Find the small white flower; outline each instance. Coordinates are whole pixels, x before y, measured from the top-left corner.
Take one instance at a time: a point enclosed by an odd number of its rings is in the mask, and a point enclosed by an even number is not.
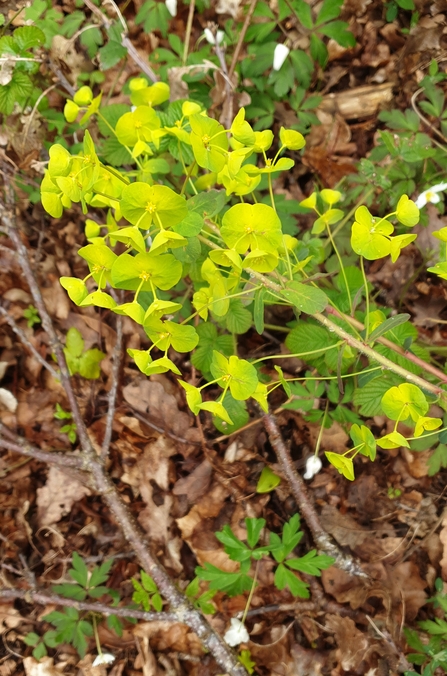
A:
[[[305,472],[303,476],[304,479],[311,479],[321,470],[322,466],[322,462],[318,456],[312,455],[307,459],[306,464],[306,468]]]
[[[447,183],[440,183],[424,191],[419,195],[415,201],[416,206],[420,209],[430,202],[435,204],[439,202],[441,198],[438,193],[445,191],[447,188]]]
[[[222,42],[224,37],[224,31],[220,30],[217,30],[216,35],[215,37],[213,33],[210,28],[205,28],[204,31],[204,35],[208,43],[214,45],[217,43],[219,46]]]
[[[175,17],[177,13],[177,0],[165,0],[165,5],[172,17]]]
[[[226,632],[224,636],[224,640],[229,646],[234,647],[238,645],[249,641],[249,635],[247,630],[244,624],[240,620],[236,618],[231,618],[231,625],[230,629]]]
[[[104,664],[109,664],[113,662],[114,662],[115,658],[112,654],[108,653],[102,653],[98,655],[97,655],[91,667],[95,667]]]
[[[280,70],[291,50],[284,44],[280,43],[275,46],[273,61],[273,70],[278,71]]]

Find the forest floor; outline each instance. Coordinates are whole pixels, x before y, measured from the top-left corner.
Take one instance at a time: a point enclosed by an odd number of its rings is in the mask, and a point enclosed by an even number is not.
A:
[[[255,492],[260,473],[265,464],[280,474],[278,463],[258,412],[253,409],[249,425],[231,437],[218,433],[208,417],[197,420],[187,408],[175,378],[162,374],[146,378],[125,356],[125,348],[139,348],[145,337],[128,317],[123,318],[122,361],[118,376],[113,367],[117,337],[115,316],[106,310],[75,308],[58,282],[61,275],[83,275],[84,266],[75,253],[84,242],[81,210],[75,207],[56,222],[23,192],[15,213],[48,311],[60,337],[73,326],[81,332],[86,348],[99,347],[105,354],[98,380],[71,379],[94,448],[100,449],[105,435],[110,388],[118,386],[108,471],[120,495],[144,530],[154,553],[181,590],[193,577],[196,564],[229,565],[215,534],[227,523],[239,534],[245,517],[265,517],[270,529],[279,529],[299,509],[289,485],[284,480],[272,493]],[[333,566],[316,578],[310,578],[310,599],[299,600],[273,586],[271,568],[259,566],[259,580],[246,621],[251,640],[246,644],[259,674],[311,676],[344,674],[382,676],[410,671],[404,627],[415,629],[418,621],[433,617],[433,606],[427,605],[437,577],[447,581],[446,469],[429,476],[431,450],[415,453],[403,448],[381,453],[379,462],[358,461],[356,482],[348,482],[328,463],[306,486],[322,526],[344,552],[352,554],[369,577],[369,581]],[[377,116],[383,108],[407,109],[430,60],[437,59],[442,71],[446,60],[447,4],[442,0],[418,3],[419,21],[410,31],[408,11],[399,21],[385,21],[383,2],[347,0],[343,12],[358,42],[353,51],[331,44],[329,63],[321,77],[318,93],[325,96],[318,113],[321,124],[311,129],[301,164],[274,185],[288,199],[303,200],[315,185],[331,187],[355,171],[356,162],[369,154],[383,125]],[[24,586],[32,577],[39,590],[66,582],[74,551],[90,566],[114,558],[107,586],[119,592],[122,603],[131,603],[132,577],[138,576],[141,566],[104,501],[74,475],[64,474],[58,467],[4,450],[0,458],[0,587]],[[203,676],[222,673],[189,628],[179,623],[153,622],[126,623],[121,637],[101,622],[98,633],[103,650],[116,656],[113,667],[92,666],[96,652],[93,637],[82,660],[73,646],[62,645],[37,664],[23,638],[28,632],[40,633],[50,626],[41,619],[57,607],[53,604],[35,605],[25,597],[0,605],[0,676],[73,674],[180,675]],[[65,389],[17,337],[4,315],[0,316],[0,385],[12,394],[18,407],[2,394],[1,422],[43,451],[75,449],[61,429],[68,421],[55,419],[56,405],[69,410]],[[409,313],[426,343],[447,346],[446,291],[443,281],[426,280],[417,248],[409,248],[394,265],[380,260],[371,264],[367,274],[387,306]],[[22,312],[34,302],[12,246],[4,239],[0,245],[0,296],[2,304],[40,356],[51,364],[51,346],[47,332],[38,323],[30,327]],[[296,468],[301,474],[314,449],[321,425],[304,421],[300,412],[280,408],[285,398],[270,402]],[[44,158],[42,134],[37,130],[29,147],[19,147],[18,127],[0,130],[2,172],[19,172],[23,181],[36,188],[40,179],[34,161]],[[218,611],[207,620],[223,636],[231,619],[246,609],[247,593],[230,598],[219,592],[213,599]],[[133,2],[124,8],[131,40],[141,55],[169,44],[159,36],[148,36],[133,20],[142,2]],[[129,58],[106,72],[103,91],[113,90],[110,103],[122,102],[121,86],[139,71]],[[336,422],[322,433],[321,449],[344,452],[349,438],[344,426]],[[78,42],[62,66],[69,81],[88,59]],[[222,21],[225,16],[211,8],[194,18],[191,45],[197,41],[207,21]],[[239,339],[242,354],[266,350],[266,340],[251,330]],[[275,103],[274,128],[295,123],[296,115],[286,101]],[[189,7],[182,5],[170,28],[183,40]],[[302,552],[314,548],[311,531],[303,520]],[[447,225],[445,218],[429,206],[429,227]],[[65,100],[57,88],[51,94],[51,105],[61,112]],[[1,1],[0,8],[8,19],[18,6],[13,0]],[[281,350],[282,334],[268,333],[269,345]],[[282,369],[298,374],[300,363],[281,361]],[[216,94],[214,115],[219,118],[223,103]],[[60,7],[68,15],[74,8],[69,0]],[[300,217],[300,229],[310,227],[306,217]]]

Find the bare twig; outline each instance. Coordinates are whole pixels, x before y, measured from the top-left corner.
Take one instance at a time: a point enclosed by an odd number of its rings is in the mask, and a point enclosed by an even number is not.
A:
[[[369,580],[369,576],[365,573],[358,562],[351,556],[342,552],[334,541],[323,528],[314,507],[310,501],[304,481],[294,467],[288,450],[282,437],[275,418],[272,414],[265,414],[263,419],[265,428],[268,434],[270,442],[277,455],[283,473],[289,484],[301,514],[305,520],[310,530],[315,543],[318,548],[334,558],[336,566],[352,575],[364,578]]]
[[[23,599],[29,603],[34,602],[40,605],[60,605],[66,607],[72,607],[82,611],[88,611],[97,612],[106,616],[114,615],[124,618],[131,618],[144,621],[152,621],[179,622],[177,615],[175,613],[163,612],[147,612],[131,609],[110,607],[107,604],[83,602],[77,600],[64,597],[52,593],[30,589],[23,589],[11,588],[11,589],[0,589],[0,600],[9,601],[19,598]]]
[[[104,461],[108,456],[112,437],[114,417],[116,407],[116,403],[119,381],[119,374],[121,363],[121,358],[123,338],[123,321],[121,316],[117,314],[116,327],[116,332],[117,336],[112,358],[113,362],[112,371],[112,383],[108,399],[108,409],[106,421],[106,427],[102,447],[101,456]]]
[[[48,363],[46,361],[28,339],[26,335],[9,314],[1,305],[0,308],[0,313],[5,319],[5,320],[14,332],[20,339],[23,345],[30,350],[30,351],[40,364],[51,373],[52,376],[57,379],[58,375],[55,369]]]
[[[83,459],[79,456],[65,454],[61,453],[43,451],[29,444],[24,440],[17,436],[15,440],[8,440],[1,437],[5,436],[9,436],[4,425],[0,422],[0,447],[15,453],[34,458],[42,462],[48,463],[64,467],[82,469],[84,464]]]
[[[122,25],[123,31],[121,34],[121,44],[127,51],[129,56],[143,73],[147,75],[152,82],[157,82],[158,78],[150,66],[142,59],[134,46],[127,36],[127,26],[121,12],[115,2],[109,0],[109,3],[113,6]],[[109,29],[112,23],[104,13],[89,0],[84,0],[85,5],[98,17],[106,30]]]
[[[390,349],[394,352],[404,357],[427,372],[433,375],[442,382],[447,383],[447,375],[445,374],[439,369],[420,358],[408,350],[404,349],[395,343],[380,335],[376,340],[379,343]],[[359,331],[363,331],[365,327],[362,323],[354,318],[340,312],[334,308],[329,306],[325,309],[327,313],[341,318]]]
[[[251,2],[243,25],[241,30],[239,34],[238,42],[234,51],[231,64],[229,71],[229,77],[231,78],[235,70],[239,58],[239,54],[241,50],[244,39],[252,18],[255,8],[256,8],[257,0],[251,0]]]

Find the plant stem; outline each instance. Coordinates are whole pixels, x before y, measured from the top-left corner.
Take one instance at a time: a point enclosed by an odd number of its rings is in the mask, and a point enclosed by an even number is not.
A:
[[[192,27],[193,20],[195,8],[195,0],[190,0],[189,10],[188,15],[185,33],[185,38],[182,62],[182,66],[185,66],[187,60]]]

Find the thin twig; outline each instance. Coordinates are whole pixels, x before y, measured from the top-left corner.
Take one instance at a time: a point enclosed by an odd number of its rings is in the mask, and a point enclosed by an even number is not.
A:
[[[175,623],[179,622],[177,615],[173,613],[165,612],[147,612],[131,609],[110,607],[109,605],[101,603],[92,603],[79,601],[47,592],[43,592],[31,589],[23,589],[11,588],[11,589],[0,589],[0,600],[10,601],[19,598],[26,600],[29,604],[31,601],[43,605],[58,605],[66,607],[71,607],[81,611],[87,611],[96,612],[106,616],[114,615],[124,618],[131,618],[144,621],[162,621]]]
[[[26,335],[9,314],[1,305],[0,308],[0,313],[5,319],[5,320],[14,332],[19,338],[23,345],[30,350],[33,355],[42,366],[49,371],[54,378],[57,379],[58,375],[55,369],[48,363],[46,361],[38,351],[32,344],[28,339]]]
[[[252,18],[255,8],[256,8],[257,0],[251,0],[251,2],[243,25],[241,30],[239,34],[238,42],[234,51],[231,64],[229,71],[229,77],[231,78],[234,72],[239,59],[239,54],[241,50],[244,39]]]
[[[1,437],[5,434],[5,426],[0,422],[0,447],[13,452],[26,456],[34,458],[42,462],[70,468],[82,469],[83,465],[83,459],[79,456],[54,452],[47,452],[30,445],[27,441],[17,437],[15,441],[7,440]]]
[[[305,520],[310,530],[315,543],[318,548],[334,558],[336,566],[352,575],[364,578],[369,580],[369,576],[365,573],[358,562],[351,556],[342,552],[334,541],[323,528],[314,507],[310,501],[304,481],[294,467],[288,450],[282,437],[275,418],[272,414],[265,414],[263,418],[265,427],[271,444],[277,455],[283,474],[288,482],[301,514]]]
[[[104,461],[109,453],[112,436],[114,419],[119,381],[119,375],[121,363],[121,359],[123,338],[123,321],[121,316],[117,314],[116,325],[116,343],[113,351],[112,360],[112,383],[109,394],[108,401],[108,409],[106,421],[106,427],[102,447],[101,456]]]
[[[433,375],[442,382],[447,383],[447,375],[442,372],[441,370],[426,362],[408,350],[404,349],[395,343],[382,336],[380,336],[376,341],[412,362],[427,372]],[[359,331],[363,331],[365,327],[361,322],[352,317],[340,312],[334,308],[329,306],[325,309],[327,313],[341,318]]]
[[[121,12],[116,4],[113,0],[108,0],[109,2],[114,8],[119,20],[122,24],[123,30],[121,34],[121,44],[127,51],[130,57],[143,73],[147,75],[150,80],[154,83],[158,81],[158,77],[149,65],[142,59],[134,46],[127,36],[127,26]],[[85,5],[98,17],[106,30],[110,29],[113,22],[97,7],[89,0],[84,0]]]

